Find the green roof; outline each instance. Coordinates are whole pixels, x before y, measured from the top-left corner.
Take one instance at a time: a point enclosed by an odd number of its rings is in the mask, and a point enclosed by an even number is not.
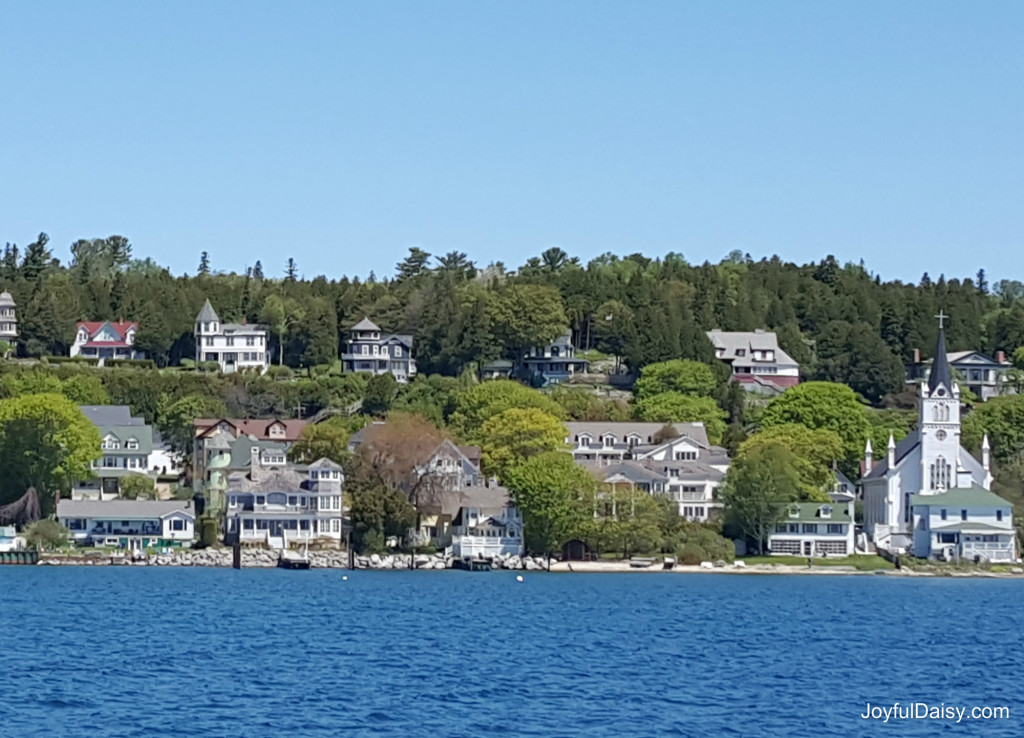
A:
[[[788,503],[782,507],[782,517],[777,522],[781,523],[790,522],[820,522],[847,523],[852,522],[848,504],[844,503],[804,502],[800,503]],[[822,517],[820,513],[821,507],[831,507],[831,517]],[[795,517],[790,515],[790,510],[794,507],[798,509],[798,513]]]
[[[954,508],[975,507],[988,507],[1011,508],[1011,503],[992,492],[974,484],[971,488],[954,488],[940,494],[928,495],[919,494],[911,496],[911,506],[933,506]]]

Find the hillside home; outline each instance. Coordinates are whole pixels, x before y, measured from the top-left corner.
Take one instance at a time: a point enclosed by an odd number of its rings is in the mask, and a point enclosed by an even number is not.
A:
[[[451,526],[452,533],[451,544],[453,555],[457,558],[490,558],[503,555],[522,555],[524,551],[523,536],[523,522],[521,512],[509,501],[507,489],[495,486],[470,488],[464,491],[464,498],[453,518]]]
[[[135,349],[135,341],[139,323],[120,321],[77,322],[74,341],[69,350],[70,357],[80,357],[99,360],[101,364],[107,359],[145,359],[144,353]]]
[[[18,337],[18,332],[16,310],[16,305],[11,293],[4,291],[0,294],[0,340],[5,340],[12,344],[15,343]]]
[[[1007,373],[1012,367],[1012,363],[1007,360],[1004,352],[998,351],[994,359],[979,351],[961,351],[947,353],[947,359],[950,366],[964,381],[964,386],[981,400],[985,401],[1010,391],[1010,387],[1007,381]],[[932,360],[921,361],[921,350],[914,349],[914,361],[907,366],[907,382],[916,386],[922,381],[928,381],[931,372]]]
[[[195,320],[195,362],[213,362],[218,364],[220,372],[252,371],[265,372],[269,366],[270,360],[267,330],[264,326],[221,322],[215,310],[207,298]]]
[[[647,493],[667,496],[676,503],[679,514],[689,520],[704,521],[719,515],[723,506],[718,499],[718,492],[724,481],[730,461],[724,448],[710,445],[703,423],[676,423],[667,428],[661,423],[571,422],[566,424],[569,434],[567,440],[575,460],[596,474],[610,489],[611,514],[616,514],[618,502],[639,490]]]
[[[729,332],[715,329],[707,332],[707,336],[715,348],[716,357],[730,366],[732,381],[739,383],[745,390],[766,394],[776,394],[799,383],[799,364],[778,346],[776,334],[759,329],[751,332]]]
[[[70,531],[72,540],[78,545],[93,546],[112,546],[134,550],[142,550],[149,547],[189,547],[195,537],[195,512],[190,501],[117,500],[106,502],[87,500],[59,500],[57,507],[57,519]]]
[[[248,473],[236,472],[228,476],[226,496],[225,542],[259,543],[273,549],[284,549],[294,545],[322,539],[336,543],[343,539],[343,470],[338,464],[326,459],[320,459],[304,469],[288,464],[283,467],[269,470],[254,466]]]
[[[206,476],[206,466],[209,455],[206,445],[218,432],[225,434],[231,439],[248,438],[259,443],[268,442],[267,450],[276,450],[275,444],[280,444],[286,452],[301,436],[303,431],[308,424],[307,420],[274,418],[262,419],[196,418],[193,424],[194,432],[193,461],[193,480],[203,480]],[[245,451],[239,451],[241,458],[245,462]]]
[[[788,504],[768,540],[769,553],[773,555],[787,555],[813,557],[830,556],[844,556],[854,553],[854,532],[855,527],[853,502],[841,503],[828,503],[807,502]]]
[[[590,362],[575,357],[575,348],[572,342],[572,332],[568,329],[554,341],[544,346],[531,348],[522,359],[521,377],[535,386],[546,386],[568,381],[576,374],[586,373]]]
[[[25,546],[25,539],[17,535],[16,527],[12,525],[8,526],[0,526],[0,553],[22,550]]]
[[[100,458],[92,462],[93,477],[74,484],[72,491],[72,500],[112,500],[120,494],[120,479],[127,474],[142,474],[155,477],[155,473],[151,470],[149,461],[153,448],[153,429],[141,418],[132,416],[129,406],[119,405],[82,405],[80,410],[97,429],[101,437]]]
[[[416,373],[416,363],[412,357],[413,337],[408,334],[386,334],[368,318],[364,318],[350,329],[348,339],[343,345],[341,357],[343,372],[359,372],[377,375],[391,373],[399,383],[405,383],[412,380]]]

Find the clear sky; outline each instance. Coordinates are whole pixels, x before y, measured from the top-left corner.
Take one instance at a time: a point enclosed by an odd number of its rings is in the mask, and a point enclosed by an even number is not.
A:
[[[16,2],[0,1],[0,240],[24,245],[45,230],[62,261],[73,239],[120,234],[131,238],[136,254],[193,274],[201,251],[209,250],[214,270],[240,271],[260,258],[268,275],[279,275],[291,255],[304,275],[389,274],[412,244],[437,254],[460,249],[482,265],[498,259],[513,267],[554,244],[586,260],[603,252],[683,253],[692,262],[717,261],[733,249],[805,263],[833,252],[842,262],[859,260],[884,277],[917,281],[923,271],[963,277],[985,267],[991,279],[1024,277],[1024,2],[810,2],[388,1]]]

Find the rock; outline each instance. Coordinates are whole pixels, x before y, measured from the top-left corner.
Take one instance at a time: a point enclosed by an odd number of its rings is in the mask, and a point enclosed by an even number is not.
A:
[[[531,558],[527,558],[525,561],[525,567],[524,565],[525,570],[530,571],[535,571],[540,568],[536,562]]]
[[[714,566],[712,562],[708,561],[702,561],[700,564],[700,568],[705,569],[710,569],[714,568]]]
[[[720,559],[721,560],[716,560],[714,563],[714,567],[717,568],[723,568],[727,565],[725,561]]]
[[[738,560],[733,562],[733,568],[745,568],[746,566],[746,562],[742,560]]]

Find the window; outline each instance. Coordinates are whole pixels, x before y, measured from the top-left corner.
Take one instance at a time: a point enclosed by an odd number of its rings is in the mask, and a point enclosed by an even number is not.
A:
[[[250,519],[244,519],[242,522],[242,526],[243,530],[253,530],[253,521]]]
[[[736,350],[736,356],[739,357],[744,357],[746,354],[746,350],[741,348]]]
[[[800,528],[799,524],[795,523],[787,524],[787,533],[799,533],[799,528]]]
[[[308,531],[310,528],[310,521],[306,519],[299,520],[299,529],[301,530]]]
[[[332,532],[336,533],[340,533],[340,527],[341,523],[340,519],[331,519],[332,528]]]
[[[940,512],[940,519],[944,521],[947,520],[947,510],[945,509],[941,509]]]
[[[832,510],[831,506],[823,505],[820,509],[820,516],[823,518],[830,518],[832,514]]]
[[[257,495],[255,501],[257,505],[265,505],[266,503],[266,497],[261,495]]]
[[[232,494],[229,498],[229,507],[233,507],[232,508],[237,506],[237,496]]]
[[[938,539],[939,543],[947,543],[951,544],[956,542],[956,533],[938,533]]]
[[[213,346],[214,344],[214,338],[212,337],[206,337],[205,340],[205,345],[208,346]]]
[[[698,456],[696,450],[686,450],[682,451],[675,451],[675,460],[686,461],[692,461],[697,460]]]
[[[997,510],[996,513],[996,520],[1000,522],[1003,520],[1003,511],[1001,510]]]
[[[396,346],[395,349],[394,353],[395,357],[401,357],[402,355],[402,349],[400,346]]]
[[[816,534],[818,528],[817,524],[810,523],[806,523],[802,526],[804,534]]]
[[[939,456],[934,463],[930,465],[930,489],[948,489],[950,482],[951,467],[945,460],[943,456]]]
[[[226,345],[230,347],[234,347],[234,337],[227,337],[226,341]]]
[[[842,534],[844,526],[841,524],[827,524],[827,532],[830,534]]]
[[[246,346],[255,346],[256,344],[255,337],[247,337],[246,340]]]
[[[282,505],[282,506],[286,504],[286,495],[283,493],[271,493],[267,495],[267,503],[270,505]]]
[[[961,510],[961,520],[963,521],[967,521],[968,517],[966,508],[965,510]]]
[[[184,531],[186,528],[184,520],[180,519],[173,519],[171,522],[171,531]]]
[[[107,435],[103,440],[101,446],[101,450],[115,450],[120,448],[120,443],[118,439],[112,435]]]

